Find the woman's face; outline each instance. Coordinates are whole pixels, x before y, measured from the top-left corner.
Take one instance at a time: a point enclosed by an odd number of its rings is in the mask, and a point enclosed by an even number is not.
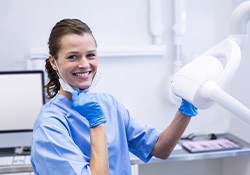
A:
[[[59,72],[65,81],[70,85],[77,88],[82,89],[86,89],[90,87],[93,79],[97,71],[98,61],[97,57],[96,44],[94,39],[92,35],[85,33],[84,35],[80,35],[72,34],[64,36],[61,40],[60,44],[61,48],[58,53],[58,57],[56,61],[58,66]]]

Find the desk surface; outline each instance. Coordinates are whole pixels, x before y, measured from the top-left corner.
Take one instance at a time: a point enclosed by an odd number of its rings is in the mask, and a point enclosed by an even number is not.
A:
[[[250,155],[250,144],[228,133],[224,134],[217,134],[218,138],[223,137],[225,137],[234,141],[235,141],[241,145],[243,147],[240,149],[231,150],[221,151],[206,152],[200,153],[190,153],[184,149],[174,149],[169,158],[165,160],[160,159],[153,157],[148,163],[166,162],[171,161],[179,161],[198,160],[206,159],[219,158],[233,157],[237,156]],[[135,156],[133,155],[131,155],[131,164],[144,164],[144,162],[143,162]]]
[[[148,163],[153,163],[173,161],[178,161],[199,160],[205,159],[220,158],[233,157],[237,156],[250,155],[250,144],[230,134],[217,134],[218,137],[222,136],[235,141],[241,144],[242,148],[241,149],[222,151],[207,152],[201,153],[190,153],[183,149],[182,148],[174,149],[172,153],[168,159],[164,160],[153,157]],[[25,164],[25,165],[5,166],[0,166],[0,173],[5,173],[24,172],[31,172],[32,168],[30,164]],[[144,164],[141,160],[136,157],[132,155],[131,156],[131,163],[132,165],[137,164]],[[0,159],[8,155],[9,157],[9,154],[3,153],[5,154],[0,154]],[[1,153],[1,149],[0,152]]]

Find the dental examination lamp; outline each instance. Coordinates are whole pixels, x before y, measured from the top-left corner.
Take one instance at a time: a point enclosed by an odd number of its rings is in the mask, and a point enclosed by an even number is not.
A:
[[[250,1],[241,3],[233,12],[231,19],[231,33],[228,38],[214,46],[201,55],[201,56],[187,64],[178,71],[174,76],[174,78],[171,84],[171,88],[174,94],[180,97],[185,99],[191,103],[195,106],[200,109],[207,109],[211,107],[215,102],[217,103],[249,124],[250,124],[250,110],[245,106],[224,91],[223,89],[227,87],[234,76],[236,72],[239,67],[241,58],[241,50],[240,46],[247,35],[246,36],[247,27],[247,23],[250,18]]]

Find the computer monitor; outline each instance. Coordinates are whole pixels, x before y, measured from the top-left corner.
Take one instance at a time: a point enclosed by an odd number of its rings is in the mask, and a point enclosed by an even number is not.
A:
[[[35,120],[38,115],[41,108],[45,101],[43,89],[44,83],[44,75],[43,71],[35,70],[37,71],[8,71],[0,72],[0,95],[1,93],[0,102],[0,148],[30,146],[32,138],[32,132]]]

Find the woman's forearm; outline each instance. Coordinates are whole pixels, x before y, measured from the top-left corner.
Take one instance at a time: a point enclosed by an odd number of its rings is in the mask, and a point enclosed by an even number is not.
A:
[[[168,158],[174,148],[185,130],[190,121],[191,117],[189,117],[179,112],[177,112],[174,119],[173,120],[169,126],[161,133],[155,146],[152,152],[150,153],[156,157],[164,159]]]
[[[109,169],[108,152],[108,148],[106,130],[106,126],[105,124],[101,124],[97,126],[90,129],[90,133],[91,149],[90,168],[93,174],[94,175],[108,175],[109,173]]]

